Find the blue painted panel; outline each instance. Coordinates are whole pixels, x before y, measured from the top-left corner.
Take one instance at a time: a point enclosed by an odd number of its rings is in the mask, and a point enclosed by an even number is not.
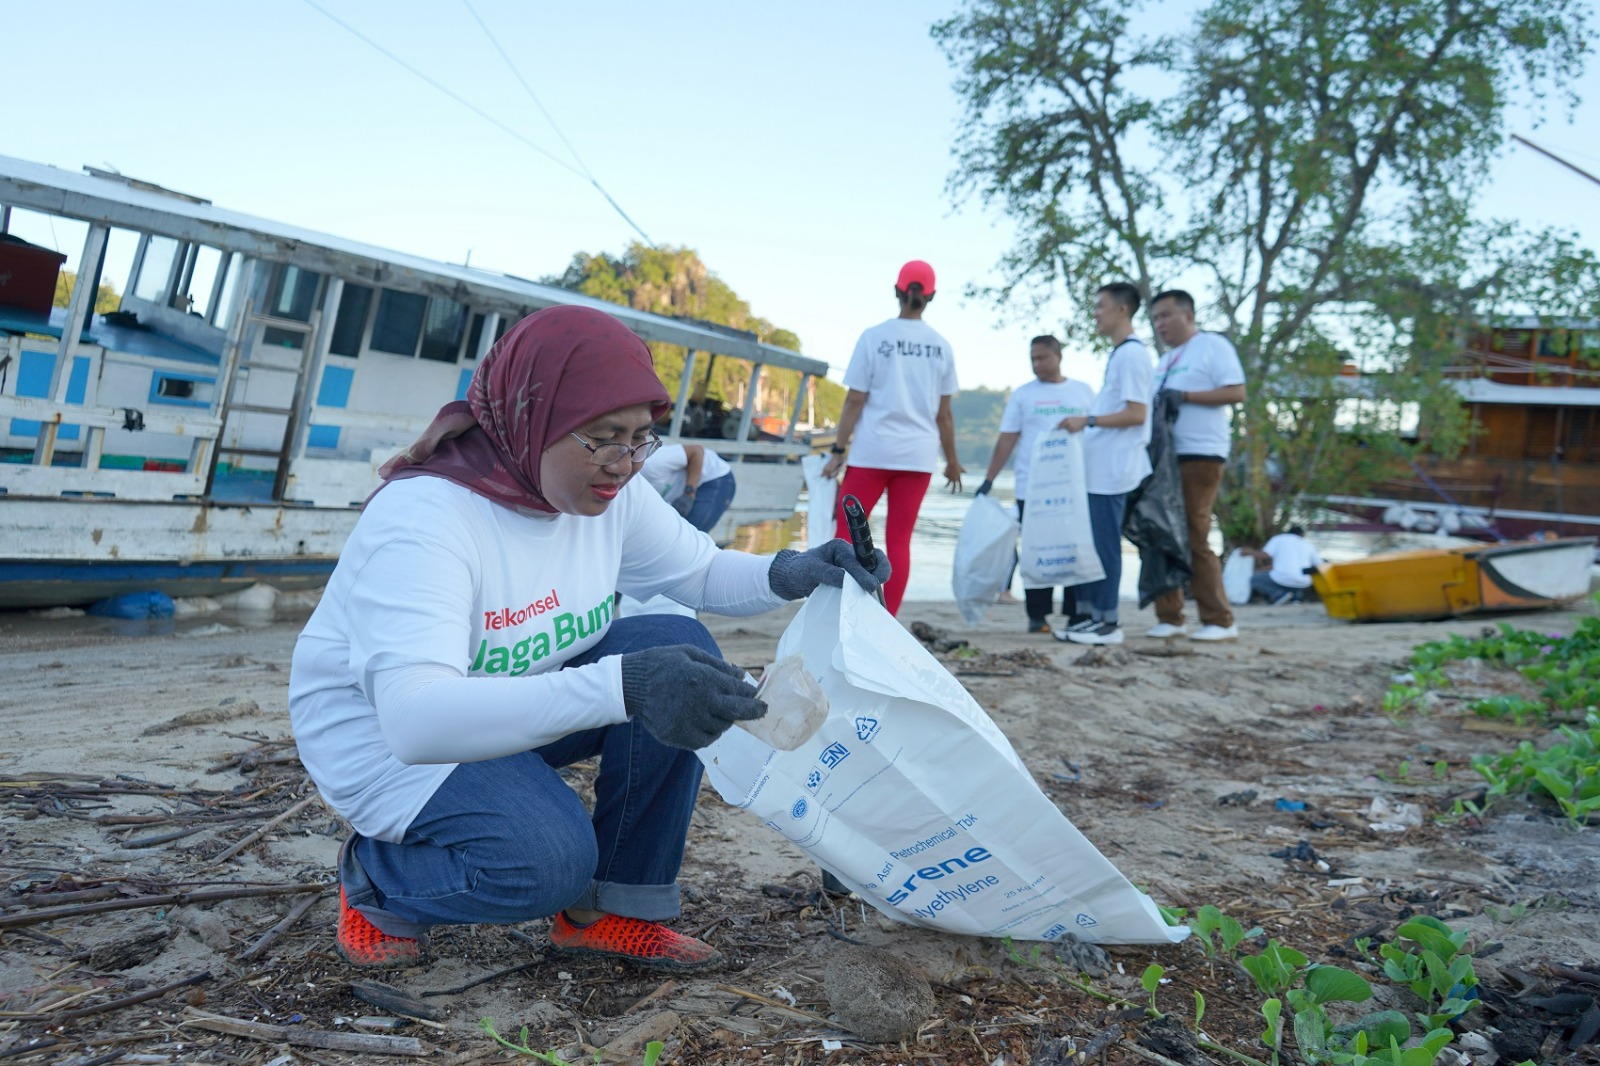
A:
[[[23,350],[18,368],[16,396],[43,398],[48,397],[50,381],[56,356],[51,353]],[[82,403],[86,395],[90,359],[84,355],[74,358],[69,378],[66,400],[70,403]],[[11,422],[10,433],[36,437],[42,425],[37,420],[14,418]],[[82,428],[74,424],[63,424],[58,431],[57,440],[78,440]]]
[[[325,365],[316,401],[318,405],[339,408],[347,407],[354,374],[354,369]]]
[[[456,400],[466,400],[468,389],[473,373],[473,369],[462,369],[459,374]]]
[[[313,424],[309,428],[307,439],[307,446],[317,448],[337,448],[340,436],[341,427],[317,425]]]

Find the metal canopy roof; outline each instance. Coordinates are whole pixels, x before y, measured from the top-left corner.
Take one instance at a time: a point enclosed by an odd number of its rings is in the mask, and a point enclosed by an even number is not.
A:
[[[707,326],[641,311],[517,277],[423,258],[220,208],[199,198],[120,178],[79,173],[0,155],[0,204],[190,241],[264,260],[286,262],[379,285],[443,296],[495,310],[514,312],[557,305],[589,306],[617,317],[642,338],[823,376],[829,370],[826,362]]]

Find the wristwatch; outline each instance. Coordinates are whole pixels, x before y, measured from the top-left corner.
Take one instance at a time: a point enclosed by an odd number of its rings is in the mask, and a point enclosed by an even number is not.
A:
[[[1097,426],[1098,422],[1096,415],[1091,414],[1087,418],[1086,423],[1088,427],[1093,428]]]
[[[835,444],[830,447],[830,453],[837,455],[845,455],[848,449],[838,444]]]

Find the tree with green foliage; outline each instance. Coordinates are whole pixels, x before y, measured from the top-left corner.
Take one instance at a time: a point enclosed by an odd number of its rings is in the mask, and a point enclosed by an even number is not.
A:
[[[1425,5],[1406,0],[1211,0],[1180,30],[1152,6],[1110,0],[971,0],[931,31],[956,68],[966,111],[951,192],[1002,208],[1019,228],[1016,243],[999,264],[1003,282],[985,293],[1002,306],[1066,297],[1087,308],[1100,284],[1127,278],[1148,297],[1166,286],[1192,288],[1203,306],[1197,324],[1228,335],[1238,350],[1248,378],[1248,400],[1234,410],[1235,458],[1218,507],[1229,539],[1263,539],[1319,494],[1362,492],[1421,446],[1450,455],[1467,439],[1466,412],[1443,373],[1473,324],[1509,313],[1591,317],[1600,306],[1600,259],[1563,233],[1531,233],[1474,216],[1490,162],[1504,144],[1506,110],[1513,100],[1542,101],[1555,89],[1566,104],[1589,48],[1590,11],[1584,0],[1464,0]],[[1421,444],[1401,437],[1402,423],[1418,412],[1428,438]],[[1352,362],[1363,372],[1359,391],[1339,371]],[[1066,326],[1083,338],[1089,320],[1083,315]]]
[[[53,301],[53,307],[64,308],[68,306],[77,278],[75,272],[63,270],[58,273]],[[102,282],[96,294],[94,313],[103,314],[117,310],[120,306],[120,295],[110,282]]]
[[[747,332],[760,341],[797,352],[801,349],[798,336],[753,314],[748,304],[704,264],[696,252],[689,248],[654,247],[636,241],[621,255],[577,253],[564,273],[544,282],[649,313],[694,319]],[[719,401],[734,410],[741,409],[749,387],[751,366],[739,360],[718,358],[707,374],[707,357],[700,355],[694,396]],[[759,413],[789,419],[802,375],[796,371],[767,366],[762,372],[756,406]],[[651,343],[656,368],[670,394],[677,396],[686,356],[685,349],[671,345]],[[836,424],[845,391],[838,384],[817,381],[814,404],[817,424]]]

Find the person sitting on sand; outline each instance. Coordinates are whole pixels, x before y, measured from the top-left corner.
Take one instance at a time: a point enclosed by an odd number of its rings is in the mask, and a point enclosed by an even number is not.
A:
[[[615,319],[597,310],[563,305],[524,318],[499,341],[473,374],[466,400],[445,405],[417,443],[387,464],[294,651],[288,701],[300,757],[325,799],[354,829],[339,853],[338,953],[358,968],[409,965],[423,960],[429,926],[519,922],[549,916],[552,950],[616,957],[656,969],[688,971],[719,963],[715,948],[660,924],[680,913],[678,875],[702,770],[695,753],[736,722],[765,714],[743,670],[726,663],[703,624],[675,614],[614,618],[613,590],[645,600],[662,593],[692,608],[735,616],[760,613],[849,577],[873,591],[890,572],[882,553],[864,570],[845,541],[766,557],[719,549],[633,474],[659,443],[650,428],[668,401],[645,344]],[[599,757],[592,814],[558,773],[560,767]]]
[[[1241,547],[1240,552],[1257,559],[1257,571],[1251,575],[1251,592],[1273,605],[1302,601],[1312,584],[1311,573],[1324,563],[1315,546],[1305,538],[1304,527],[1295,524],[1286,532],[1274,536],[1260,549]]]

